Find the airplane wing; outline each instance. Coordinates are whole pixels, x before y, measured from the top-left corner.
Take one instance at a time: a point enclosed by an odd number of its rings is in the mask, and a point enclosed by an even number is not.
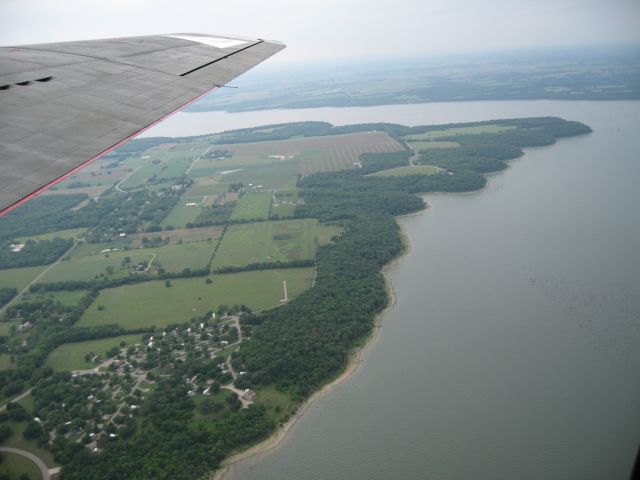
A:
[[[285,47],[281,43],[256,39],[195,34],[160,35],[8,47],[0,47],[0,217],[151,126],[243,73]]]

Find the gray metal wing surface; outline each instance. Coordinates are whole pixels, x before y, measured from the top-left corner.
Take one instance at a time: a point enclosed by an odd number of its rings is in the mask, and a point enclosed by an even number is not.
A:
[[[186,106],[210,91],[223,85],[284,48],[282,43],[255,39],[197,34],[160,35],[8,47],[0,47],[0,216],[28,200],[172,113]]]

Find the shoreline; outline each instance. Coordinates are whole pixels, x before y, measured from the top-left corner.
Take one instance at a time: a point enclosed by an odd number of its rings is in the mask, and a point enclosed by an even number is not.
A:
[[[371,332],[363,345],[359,347],[355,347],[349,358],[344,370],[334,379],[323,386],[302,403],[290,419],[266,439],[244,451],[236,453],[223,461],[218,469],[206,478],[210,480],[224,480],[230,469],[239,462],[268,452],[280,446],[290,430],[302,417],[310,406],[317,400],[330,392],[353,374],[362,362],[364,353],[374,345],[379,336],[384,316],[395,307],[397,300],[395,290],[387,272],[406,257],[412,251],[412,244],[403,224],[397,221],[404,249],[401,254],[383,266],[381,271],[384,279],[389,302],[387,306],[375,316]],[[395,217],[397,219],[421,214],[431,207],[427,204],[424,209],[416,212]]]
[[[391,268],[404,259],[412,251],[412,244],[405,227],[399,220],[403,218],[411,217],[420,215],[431,208],[430,204],[426,201],[426,197],[432,195],[471,195],[481,193],[489,187],[489,177],[503,173],[510,167],[512,161],[522,159],[526,154],[526,150],[523,155],[515,159],[508,161],[505,169],[483,174],[487,180],[485,185],[475,190],[464,192],[433,192],[418,195],[425,201],[425,208],[415,212],[396,216],[404,249],[401,254],[383,266],[381,272],[385,282],[389,303],[382,311],[375,316],[371,333],[361,347],[356,347],[350,356],[346,366],[340,375],[312,394],[308,399],[304,401],[290,419],[266,439],[244,451],[234,454],[222,461],[221,466],[206,479],[211,480],[225,480],[225,476],[234,465],[244,460],[266,453],[279,447],[282,443],[290,429],[300,420],[308,408],[317,400],[331,391],[354,373],[362,361],[363,355],[378,339],[384,316],[395,307],[397,300],[395,290],[387,272]]]

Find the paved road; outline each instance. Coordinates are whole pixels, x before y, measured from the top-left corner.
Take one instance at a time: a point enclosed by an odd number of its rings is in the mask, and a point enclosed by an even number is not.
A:
[[[0,315],[2,315],[7,308],[14,303],[26,292],[27,292],[30,286],[38,281],[45,275],[55,266],[59,264],[63,259],[75,249],[78,244],[78,240],[74,239],[73,245],[64,253],[53,263],[51,264],[37,276],[28,283],[17,295],[2,308],[0,310]]]
[[[50,480],[51,476],[48,468],[44,462],[40,458],[33,454],[24,450],[14,448],[6,447],[0,447],[0,452],[10,453],[19,455],[24,457],[28,459],[34,463],[39,469],[41,473],[43,480]]]

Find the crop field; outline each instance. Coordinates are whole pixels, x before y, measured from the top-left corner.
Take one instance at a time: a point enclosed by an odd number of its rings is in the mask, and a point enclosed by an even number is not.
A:
[[[141,246],[143,237],[151,238],[159,236],[164,240],[168,240],[168,245],[173,245],[179,242],[184,244],[191,243],[207,242],[209,239],[214,240],[219,238],[224,228],[218,225],[213,227],[205,227],[186,229],[180,229],[151,233],[142,233],[129,235],[127,238],[132,242],[132,247],[136,248]]]
[[[230,218],[232,221],[237,220],[254,220],[265,219],[268,217],[272,199],[272,192],[256,192],[254,193],[247,193],[239,199],[232,213]]]
[[[441,130],[432,131],[421,134],[408,136],[407,140],[411,141],[412,140],[431,140],[439,138],[460,135],[478,134],[493,133],[497,133],[518,128],[515,126],[510,126],[490,124],[486,125],[482,125],[462,127],[453,128]]]
[[[34,267],[28,267],[8,269],[4,269],[0,270],[0,288],[8,288],[12,287],[20,290],[23,288],[46,268],[46,266],[38,266]]]
[[[180,150],[170,152],[161,151],[163,152],[152,155],[144,155],[144,164],[136,168],[122,183],[121,188],[125,190],[143,185],[145,181],[151,178],[177,178],[183,175],[189,167],[199,152]]]
[[[161,327],[173,323],[186,321],[195,316],[202,315],[210,310],[216,310],[220,304],[245,304],[254,310],[258,310],[278,305],[283,297],[283,280],[287,281],[289,299],[295,297],[311,286],[314,272],[314,268],[299,268],[243,272],[239,273],[211,276],[212,284],[207,284],[204,277],[171,280],[168,287],[165,281],[152,281],[134,285],[102,290],[97,298],[76,325],[81,326],[92,326],[116,323],[128,328],[155,326]],[[97,309],[102,304],[103,310]]]
[[[430,165],[417,165],[415,166],[404,166],[381,171],[371,174],[371,176],[398,176],[413,175],[418,174],[431,175],[445,170],[438,167]]]
[[[294,176],[298,174],[308,175],[315,172],[352,168],[363,152],[388,152],[402,150],[401,145],[384,132],[361,132],[352,134],[312,137],[305,137],[279,141],[269,141],[240,144],[219,145],[216,147],[234,152],[232,158],[218,159],[200,159],[191,172],[192,177],[202,176],[242,168],[250,172],[260,170],[265,172],[279,164],[295,163],[299,168]],[[265,185],[267,181],[256,175],[255,181]],[[284,186],[270,186],[267,188],[284,188]],[[241,172],[232,172],[236,175]]]
[[[64,344],[58,347],[49,354],[44,365],[51,368],[55,371],[60,371],[81,370],[95,368],[97,364],[85,361],[85,355],[89,353],[99,355],[104,359],[106,359],[105,353],[113,347],[119,346],[121,342],[125,342],[128,346],[141,342],[141,334],[127,335],[102,339],[71,343]]]
[[[66,239],[73,238],[79,238],[86,232],[87,228],[78,228],[74,229],[62,230],[59,231],[25,237],[17,239],[19,242],[23,242],[27,240],[32,240],[36,241],[45,240],[50,240],[57,237]]]
[[[227,230],[212,264],[213,269],[228,266],[242,266],[252,263],[314,259],[317,246],[329,243],[334,235],[339,234],[341,230],[337,227],[321,225],[314,219],[271,221],[248,224],[231,225]]]

